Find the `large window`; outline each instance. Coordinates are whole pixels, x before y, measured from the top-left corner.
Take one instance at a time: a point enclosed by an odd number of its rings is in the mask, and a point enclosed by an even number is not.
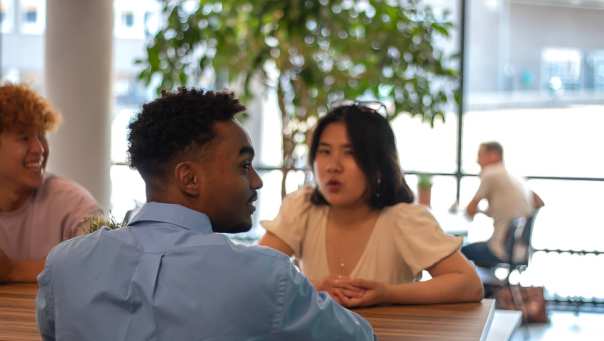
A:
[[[155,0],[134,1],[122,0],[114,0],[114,62],[114,81],[113,85],[114,105],[114,110],[112,114],[111,137],[111,181],[112,185],[111,196],[112,215],[121,220],[128,210],[134,209],[146,201],[144,184],[137,171],[130,169],[127,164],[127,126],[133,116],[139,111],[142,104],[155,95],[137,80],[137,75],[140,70],[134,64],[134,60],[142,56],[145,50],[145,38],[154,33],[157,28],[157,21],[160,15],[160,3]]]
[[[465,98],[467,103],[463,123],[463,158],[462,169],[464,173],[477,174],[479,170],[475,162],[477,148],[480,142],[494,140],[501,142],[504,146],[506,167],[517,175],[531,178],[529,184],[547,203],[536,219],[533,244],[537,249],[579,251],[601,251],[604,239],[598,214],[598,196],[604,188],[604,159],[598,156],[604,140],[599,128],[604,124],[604,92],[601,85],[604,20],[604,4],[600,2],[552,1],[502,1],[467,1],[468,8],[466,80]],[[578,256],[567,253],[538,252],[525,279],[535,284],[545,284],[551,295],[599,297],[603,296],[596,286],[589,286],[584,283],[601,283],[601,276],[592,270],[602,262],[602,256]],[[470,177],[462,181],[462,201],[467,200],[476,188],[477,179]]]

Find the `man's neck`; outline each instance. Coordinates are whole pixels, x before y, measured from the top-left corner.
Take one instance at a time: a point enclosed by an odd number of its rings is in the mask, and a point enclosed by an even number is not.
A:
[[[181,195],[177,192],[171,191],[165,191],[154,189],[147,187],[146,192],[147,202],[153,202],[169,204],[175,204],[180,205],[187,208],[198,211],[190,201],[185,197]]]
[[[8,186],[3,186],[3,188],[0,188],[0,212],[9,212],[14,211],[23,206],[33,193],[33,190],[20,190],[22,191],[12,189]]]
[[[481,168],[481,171],[484,171],[485,169],[494,167],[499,166],[504,166],[503,161],[495,161],[497,162],[492,162],[485,165]]]

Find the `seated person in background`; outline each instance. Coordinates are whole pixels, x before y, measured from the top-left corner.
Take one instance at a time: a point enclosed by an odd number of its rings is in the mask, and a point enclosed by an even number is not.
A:
[[[478,203],[485,198],[488,202],[488,208],[485,213],[494,219],[494,231],[488,242],[478,242],[467,245],[462,248],[462,253],[477,265],[490,268],[509,259],[504,246],[507,230],[512,219],[520,217],[527,217],[544,205],[543,200],[535,193],[528,190],[524,182],[510,175],[505,168],[503,161],[503,147],[497,142],[487,142],[480,145],[477,161],[481,168],[480,185],[475,195],[466,208],[466,213],[472,219],[478,211]]]
[[[55,129],[59,125],[60,117],[51,107],[47,101],[25,85],[3,84],[0,88],[0,281],[17,281],[34,282],[38,273],[42,271],[45,259],[50,249],[60,242],[73,237],[84,232],[84,221],[87,217],[100,213],[96,201],[87,191],[77,184],[68,180],[45,172],[49,151],[46,133]]]
[[[309,159],[317,184],[316,188],[307,187],[289,195],[284,199],[278,215],[274,220],[261,222],[267,231],[259,244],[274,248],[299,259],[302,271],[311,279],[319,290],[325,290],[344,305],[350,307],[395,303],[429,303],[479,301],[482,297],[481,283],[472,266],[459,252],[461,240],[445,234],[431,214],[422,206],[413,204],[413,195],[403,177],[398,160],[394,134],[387,120],[374,110],[361,104],[338,106],[319,120],[312,137]],[[433,278],[427,281],[418,281],[422,270],[427,270]]]
[[[342,307],[323,293],[318,293],[304,276],[296,270],[288,257],[268,249],[234,244],[223,234],[249,231],[253,204],[263,183],[252,166],[254,151],[247,135],[232,117],[245,109],[230,93],[181,89],[176,93],[166,93],[160,98],[146,105],[130,125],[129,148],[131,166],[138,170],[146,184],[147,202],[125,228],[114,230],[105,229],[59,244],[49,255],[44,272],[40,275],[37,309],[39,327],[44,340],[352,340],[373,340],[373,332],[368,322],[358,315]]]

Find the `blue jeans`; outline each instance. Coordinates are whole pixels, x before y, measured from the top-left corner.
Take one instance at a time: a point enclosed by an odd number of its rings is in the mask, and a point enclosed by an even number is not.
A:
[[[505,261],[498,258],[491,250],[488,246],[487,242],[476,242],[462,247],[461,251],[465,256],[467,258],[475,263],[475,265],[482,267],[491,268],[495,267],[498,263],[504,263]]]

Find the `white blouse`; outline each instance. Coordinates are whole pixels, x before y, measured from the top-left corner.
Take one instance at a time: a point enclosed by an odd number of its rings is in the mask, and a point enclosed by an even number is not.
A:
[[[420,205],[402,203],[382,209],[365,249],[350,275],[353,278],[363,278],[393,284],[411,282],[417,279],[422,271],[458,250],[462,242],[461,238],[453,237],[444,233],[437,222],[427,209]],[[295,257],[299,259],[302,271],[310,279],[319,280],[329,276],[326,248],[326,230],[329,205],[316,206],[309,201],[313,188],[306,187],[287,196],[283,201],[276,219],[261,221],[261,225],[284,241],[294,251]]]

